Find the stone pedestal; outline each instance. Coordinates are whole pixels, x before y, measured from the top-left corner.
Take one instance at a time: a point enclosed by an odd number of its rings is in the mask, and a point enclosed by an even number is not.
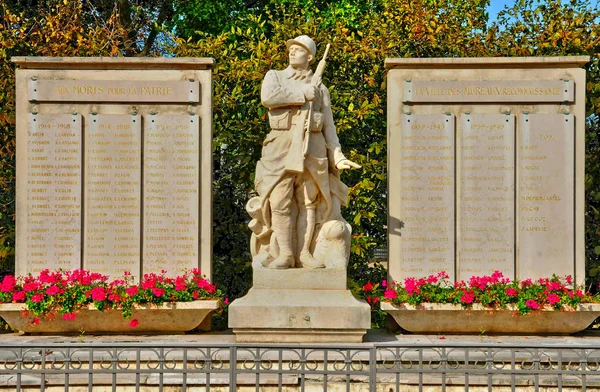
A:
[[[356,299],[346,287],[346,269],[324,269],[318,270],[296,269],[278,270],[258,269],[254,271],[253,288],[242,298],[235,300],[229,308],[229,326],[235,334],[237,342],[268,343],[313,342],[339,342],[348,343],[361,342],[363,336],[370,327],[370,306],[364,301]]]

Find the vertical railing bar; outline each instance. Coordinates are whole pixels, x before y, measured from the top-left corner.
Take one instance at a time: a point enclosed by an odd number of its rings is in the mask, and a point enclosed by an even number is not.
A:
[[[260,386],[260,360],[259,362],[260,356],[260,348],[256,348],[254,363],[255,369],[255,384],[256,392],[259,392]]]
[[[17,369],[16,391],[16,392],[20,392],[21,390],[21,377],[23,369],[24,359],[23,347],[19,348],[19,354],[20,362],[18,359],[17,364],[18,362]]]
[[[370,387],[370,392],[376,392],[377,372],[377,355],[376,348],[377,347],[373,346],[369,349],[370,357],[369,363],[370,369],[369,367],[370,373],[369,379]]]
[[[117,374],[118,368],[118,348],[114,347],[112,363],[111,369],[112,367],[112,378],[111,376],[112,382],[112,390],[115,391],[116,389]]]
[[[301,348],[300,365],[300,388],[301,392],[305,392],[305,376],[306,366],[305,368],[306,362],[306,352],[304,348],[302,350]]]
[[[516,367],[516,351],[513,347],[511,350],[511,390],[515,392],[516,386],[516,376],[517,372]]]
[[[492,388],[493,382],[492,377],[493,357],[492,353],[493,351],[492,347],[487,347],[486,362],[487,374],[488,392],[492,392]]]
[[[182,392],[186,392],[187,390],[187,384],[188,366],[187,362],[188,354],[188,349],[184,347],[183,349],[182,366],[182,379],[183,377],[182,384]]]
[[[70,381],[69,376],[69,368],[71,363],[70,360],[71,353],[70,352],[70,347],[67,347],[65,353],[65,358],[64,362],[65,370],[65,382],[64,380],[65,388],[65,392],[69,392],[69,385]]]
[[[206,351],[207,356],[207,360],[210,365],[206,372],[206,392],[209,392],[210,390],[211,376],[210,369],[211,371],[210,366],[212,366],[211,355],[211,349],[209,346]],[[206,364],[206,360],[204,363]],[[185,372],[184,375],[185,377]]]
[[[581,355],[579,363],[579,367],[581,372],[582,388],[582,392],[586,392],[587,385],[587,380],[586,373],[588,365],[587,363],[586,354],[585,348],[583,348],[581,352]]]
[[[423,388],[423,347],[419,348],[419,365],[418,369],[419,373],[419,390],[420,392]]]
[[[94,348],[90,347],[89,351],[88,362],[88,390],[89,392],[93,392],[93,365],[94,367],[93,360]]]
[[[447,366],[447,360],[446,356],[447,354],[446,347],[441,347],[441,361],[440,365],[442,368],[442,392],[446,392],[446,373],[447,369],[446,364]]]
[[[469,392],[469,374],[470,370],[469,353],[469,347],[465,347],[464,349],[465,361],[464,368],[465,366],[465,392]]]
[[[324,360],[323,364],[324,376],[323,374],[324,380],[324,392],[327,392],[328,388],[328,354],[329,350],[325,348],[324,353]]]
[[[234,344],[230,347],[229,368],[230,366],[229,383],[229,392],[235,391],[237,382],[236,378],[237,362],[237,348]]]
[[[535,369],[534,378],[534,386],[535,392],[539,392],[539,378],[540,366],[539,351],[536,347],[534,350],[535,355],[534,358],[534,371]]]
[[[141,373],[140,375],[141,359],[141,351],[138,347],[135,351],[136,353],[136,389],[135,387],[136,392],[139,392],[140,388],[140,381]]]
[[[350,349],[347,349],[346,352],[345,368],[346,378],[346,392],[350,392],[350,381],[351,361],[351,353]]]
[[[278,349],[278,371],[279,369],[278,376],[278,392],[282,392],[282,388],[283,368],[283,349],[279,348],[281,349]]]
[[[394,368],[396,372],[396,387],[395,392],[400,392],[400,370],[402,366],[400,358],[400,348],[396,348],[394,352]]]
[[[158,364],[159,376],[159,392],[163,392],[164,388],[163,389],[164,377],[164,369],[165,371],[164,364],[164,347],[160,347],[159,352]]]
[[[41,352],[42,357],[41,360],[41,370],[42,370],[40,374],[41,375],[40,384],[40,389],[41,391],[45,391],[45,384],[46,356],[46,350],[43,346]]]
[[[562,392],[562,357],[563,351],[562,349],[558,349],[558,362],[557,366],[559,371],[558,374],[558,381],[557,379],[558,385],[558,391],[561,392]]]

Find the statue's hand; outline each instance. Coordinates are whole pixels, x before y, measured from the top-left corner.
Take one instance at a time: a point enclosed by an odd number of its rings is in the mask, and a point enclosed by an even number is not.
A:
[[[307,101],[314,101],[317,95],[317,87],[311,84],[306,84],[302,85],[302,91]]]
[[[341,170],[344,169],[357,169],[361,168],[361,166],[347,159],[343,159],[337,163],[336,167]]]

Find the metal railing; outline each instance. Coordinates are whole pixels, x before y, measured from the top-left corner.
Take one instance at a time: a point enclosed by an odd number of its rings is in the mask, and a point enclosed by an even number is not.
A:
[[[115,390],[127,387],[135,390],[162,391],[175,386],[182,391],[232,391],[241,386],[258,391],[320,390],[351,391],[392,391],[423,390],[431,386],[437,390],[467,390],[471,387],[491,391],[497,387],[513,390],[595,390],[600,388],[600,342],[595,344],[581,345],[429,344],[397,344],[369,343],[353,345],[284,345],[216,344],[66,343],[4,345],[0,347],[0,390],[69,390],[74,387],[92,390],[97,386]]]

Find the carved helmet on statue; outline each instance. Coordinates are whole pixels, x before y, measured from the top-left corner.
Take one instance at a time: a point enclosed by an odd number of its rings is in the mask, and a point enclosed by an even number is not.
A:
[[[316,52],[317,50],[315,42],[311,38],[306,35],[302,35],[292,39],[288,40],[286,43],[286,47],[289,49],[291,45],[299,45],[309,51],[313,58],[309,63],[313,64],[316,58]]]

